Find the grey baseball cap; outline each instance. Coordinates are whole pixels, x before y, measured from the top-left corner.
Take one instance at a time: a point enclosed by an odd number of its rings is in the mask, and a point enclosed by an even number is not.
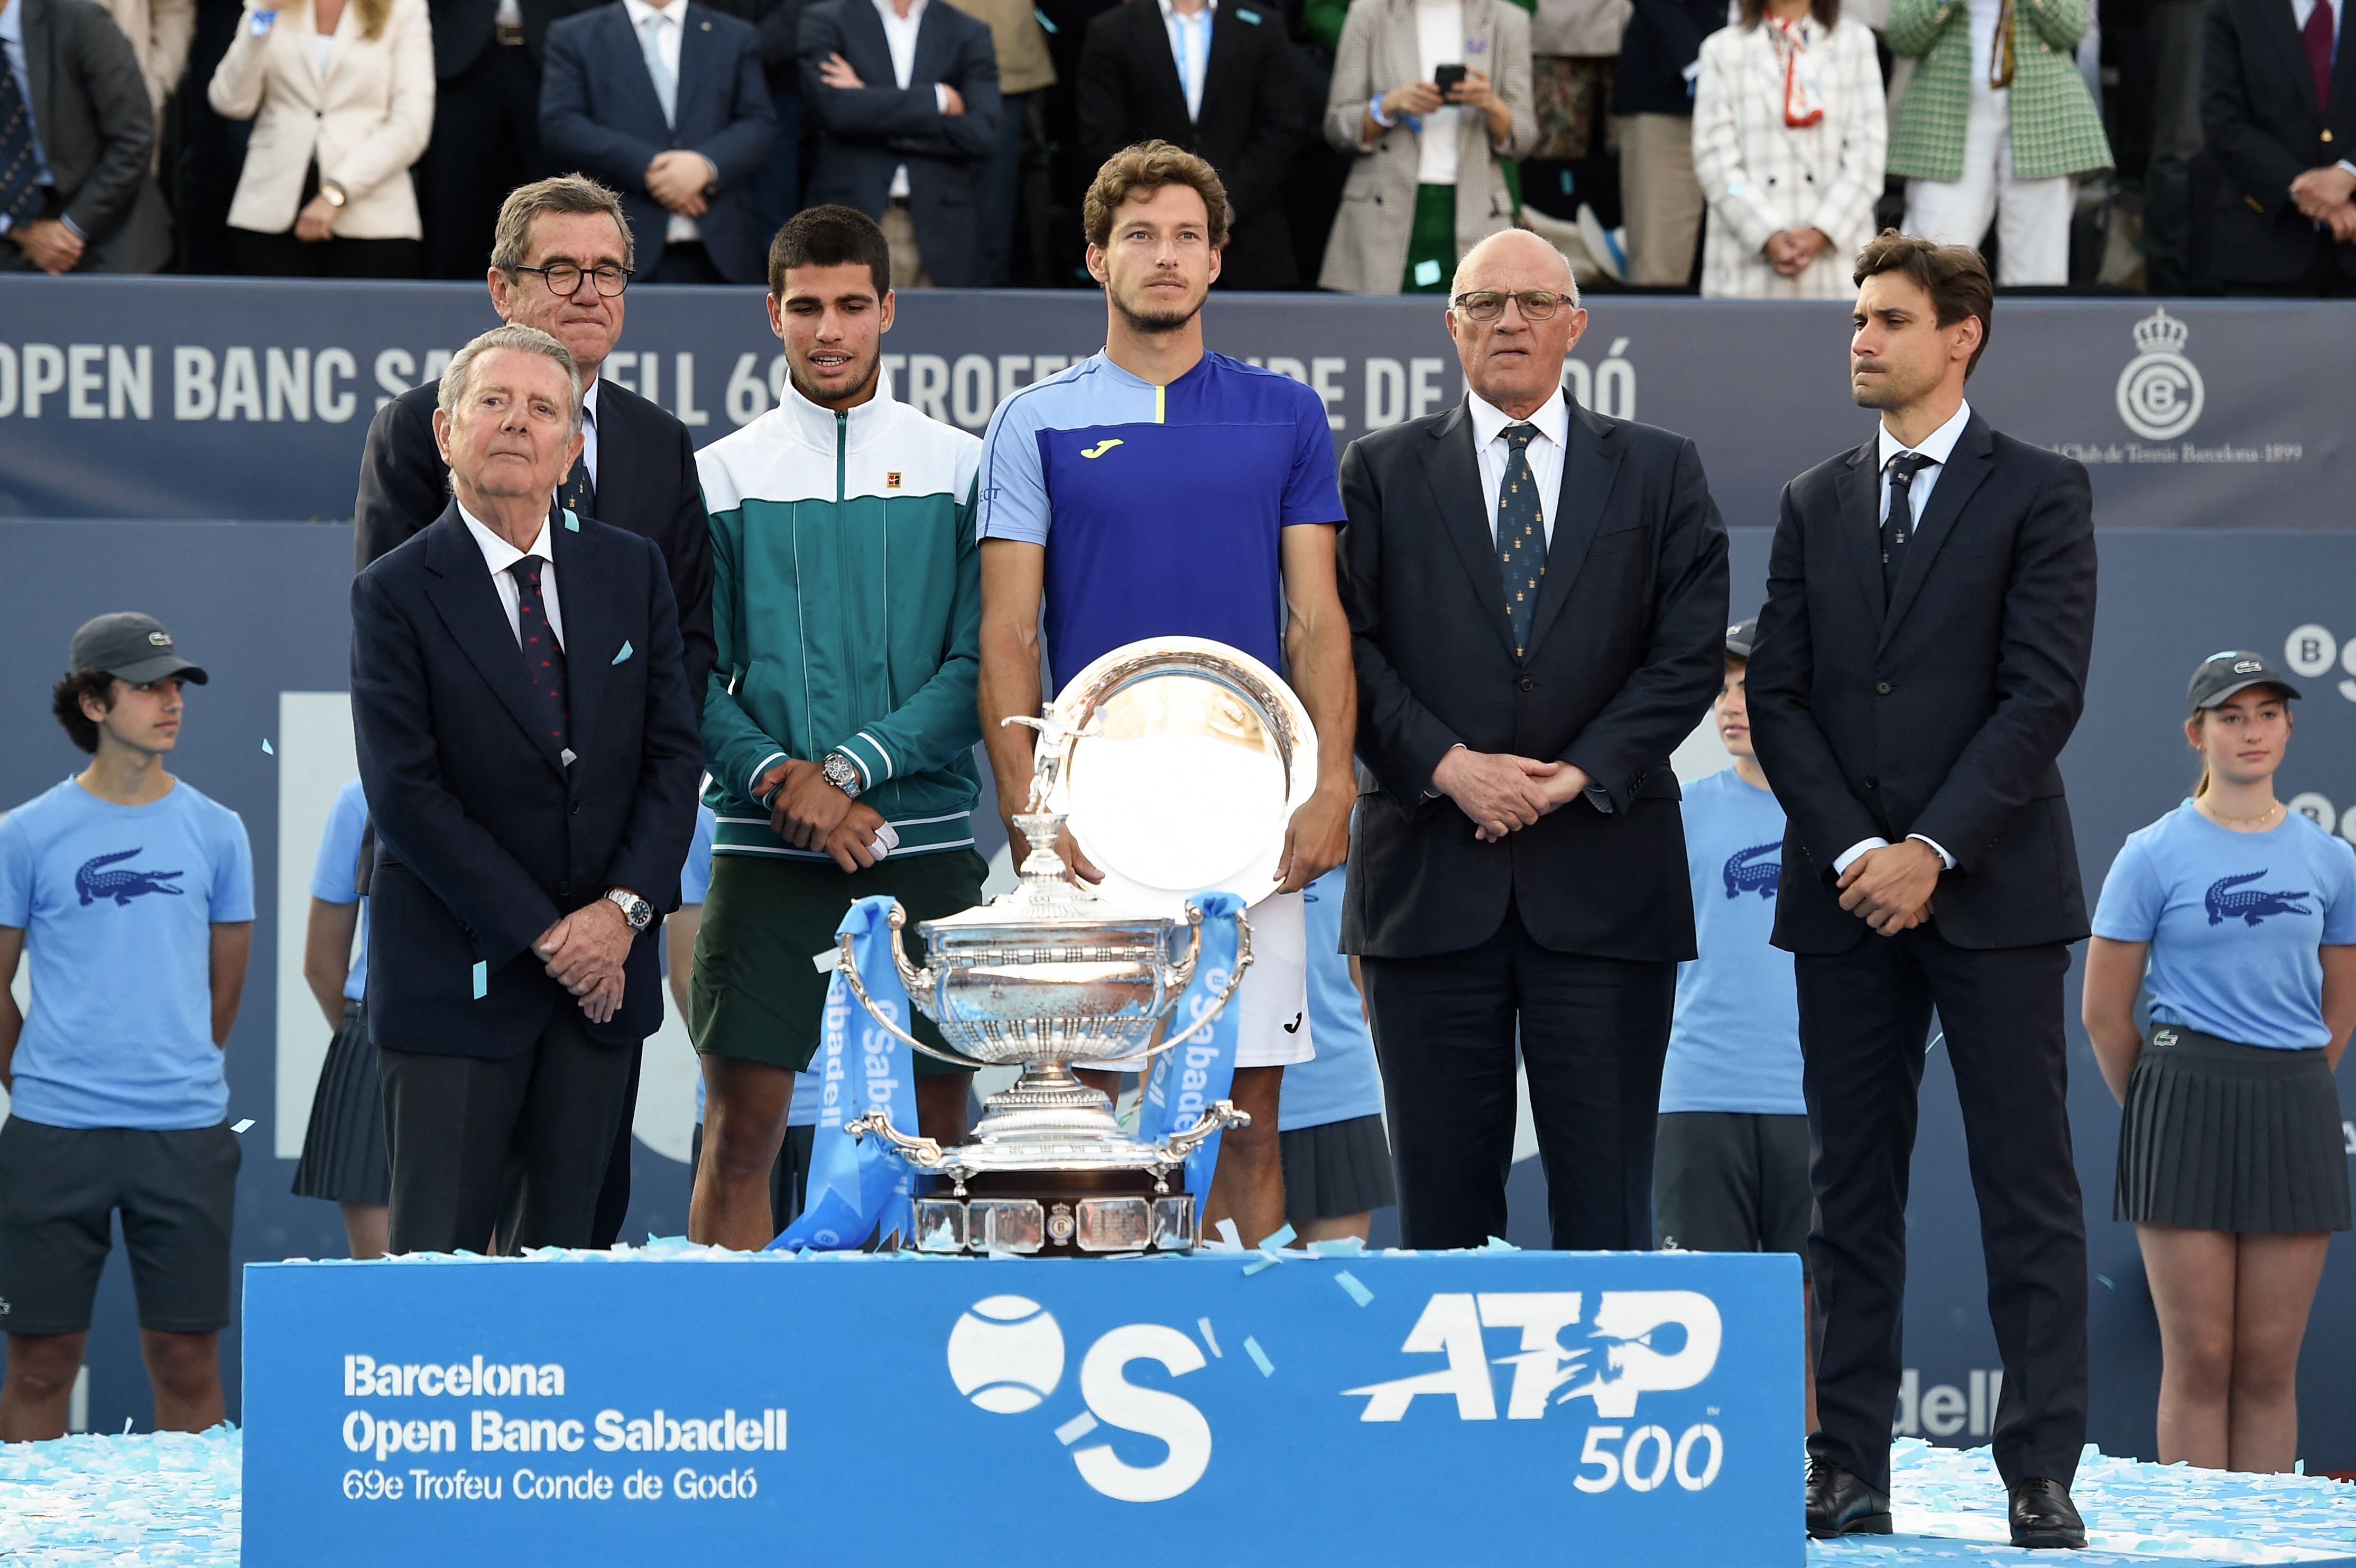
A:
[[[2298,699],[2302,695],[2272,662],[2260,654],[2244,650],[2227,650],[2211,655],[2197,667],[2189,684],[2188,701],[2193,712],[2211,709],[2250,686],[2269,685],[2277,688],[2286,699]]]
[[[69,670],[77,671],[98,669],[137,685],[175,676],[195,684],[208,684],[207,671],[180,656],[170,633],[155,618],[137,613],[114,613],[91,618],[75,632],[70,646]]]
[[[1758,618],[1754,616],[1730,626],[1726,631],[1725,648],[1729,656],[1748,660],[1752,655],[1756,641]]]

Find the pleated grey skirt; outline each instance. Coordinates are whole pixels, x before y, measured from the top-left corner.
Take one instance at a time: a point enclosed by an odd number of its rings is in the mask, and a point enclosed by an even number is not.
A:
[[[1382,1115],[1373,1115],[1280,1134],[1280,1152],[1285,1191],[1286,1221],[1297,1227],[1314,1220],[1343,1218],[1388,1206],[1396,1201],[1391,1159]]]
[[[335,1201],[381,1205],[389,1202],[389,1174],[383,1100],[379,1072],[379,1054],[368,1033],[363,1002],[348,1002],[320,1074],[292,1189],[294,1195]]]
[[[2278,1050],[2242,1045],[2169,1024],[2155,1028],[2133,1071],[2125,1105],[2116,1170],[2115,1220],[2241,1233],[2300,1233],[2346,1230],[2351,1226],[2348,1164],[2336,1086],[2321,1050]]]

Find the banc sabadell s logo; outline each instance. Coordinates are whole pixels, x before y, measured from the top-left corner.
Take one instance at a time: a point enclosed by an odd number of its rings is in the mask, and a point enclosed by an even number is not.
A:
[[[1437,1417],[1470,1421],[1539,1421],[1553,1408],[1587,1399],[1600,1419],[1634,1419],[1642,1395],[1694,1389],[1714,1371],[1723,1339],[1723,1319],[1711,1298],[1691,1290],[1602,1291],[1589,1317],[1585,1292],[1434,1292],[1398,1349],[1403,1356],[1443,1358],[1441,1367],[1336,1392],[1364,1401],[1359,1421],[1398,1424],[1427,1395]],[[1117,1501],[1161,1502],[1181,1496],[1201,1479],[1212,1458],[1213,1433],[1200,1408],[1178,1394],[1130,1382],[1124,1373],[1132,1361],[1150,1359],[1176,1379],[1208,1365],[1196,1339],[1166,1325],[1141,1323],[1118,1326],[1097,1339],[1083,1356],[1077,1385],[1084,1409],[1052,1429],[1088,1488]],[[1041,1409],[1062,1384],[1068,1353],[1062,1328],[1051,1312],[1027,1297],[999,1294],[977,1302],[956,1320],[947,1343],[948,1370],[958,1391],[982,1412],[1021,1416]],[[1717,1477],[1724,1444],[1715,1426],[1698,1425],[1674,1438],[1661,1428],[1654,1486],[1672,1468],[1684,1489],[1699,1491]],[[1131,1466],[1103,1442],[1083,1442],[1103,1425],[1157,1438],[1168,1451],[1156,1465]],[[1492,1358],[1483,1332],[1503,1329],[1516,1335],[1513,1352]],[[1599,1434],[1618,1439],[1622,1427],[1590,1428],[1588,1447],[1596,1451]],[[1581,1475],[1576,1484],[1595,1491],[1615,1483]],[[1564,1347],[1565,1330],[1585,1327],[1585,1342]],[[1509,1369],[1501,1413],[1495,1368]],[[1625,1473],[1627,1485],[1639,1486],[1633,1459]],[[1599,1450],[1587,1462],[1613,1461]]]
[[[2190,335],[2186,324],[2160,308],[2136,325],[2133,334],[2138,352],[2121,373],[2116,389],[2117,412],[2130,430],[2147,440],[2167,441],[2187,434],[2200,417],[2205,402],[2205,387],[2199,370],[2182,352]]]

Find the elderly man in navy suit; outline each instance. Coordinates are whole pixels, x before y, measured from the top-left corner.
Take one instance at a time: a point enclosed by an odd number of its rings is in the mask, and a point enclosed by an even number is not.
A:
[[[638,277],[648,283],[752,283],[765,280],[768,237],[752,188],[776,136],[775,110],[762,70],[758,36],[753,27],[700,0],[616,0],[557,23],[548,33],[541,103],[540,133],[551,157],[618,188],[640,255]]]
[[[496,1228],[516,1246],[587,1245],[637,1045],[660,1023],[656,916],[678,903],[679,870],[692,833],[701,756],[671,593],[660,555],[650,540],[564,513],[552,518],[547,499],[582,445],[580,372],[562,345],[538,329],[507,325],[478,336],[454,357],[443,379],[434,430],[450,470],[453,502],[434,524],[361,571],[353,587],[352,697],[359,769],[379,842],[369,926],[372,1036],[380,1050],[387,1116],[392,1252],[483,1250]],[[506,1179],[511,1151],[522,1176],[511,1212]]]

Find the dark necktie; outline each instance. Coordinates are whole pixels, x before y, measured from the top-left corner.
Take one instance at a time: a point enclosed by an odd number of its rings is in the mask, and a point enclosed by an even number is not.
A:
[[[550,733],[561,752],[567,744],[568,716],[564,655],[549,623],[541,583],[543,558],[528,555],[509,567],[519,590],[518,631],[528,677],[548,723]]]
[[[576,460],[561,491],[562,505],[582,517],[594,517],[595,490],[584,453],[584,456]]]
[[[1538,486],[1526,453],[1537,432],[1532,424],[1507,425],[1502,433],[1511,448],[1497,496],[1496,535],[1506,611],[1517,657],[1525,656],[1546,563],[1547,542]]]
[[[2329,0],[2317,0],[2302,30],[2302,38],[2311,69],[2319,110],[2328,108],[2334,55],[2334,21]]]
[[[1893,595],[1902,565],[1904,552],[1916,528],[1910,488],[1915,475],[1936,461],[1919,453],[1901,452],[1889,461],[1890,503],[1882,528],[1882,563],[1886,603]]]
[[[10,219],[12,230],[41,217],[42,202],[37,178],[35,136],[27,102],[15,72],[4,55],[0,55],[0,215]]]

